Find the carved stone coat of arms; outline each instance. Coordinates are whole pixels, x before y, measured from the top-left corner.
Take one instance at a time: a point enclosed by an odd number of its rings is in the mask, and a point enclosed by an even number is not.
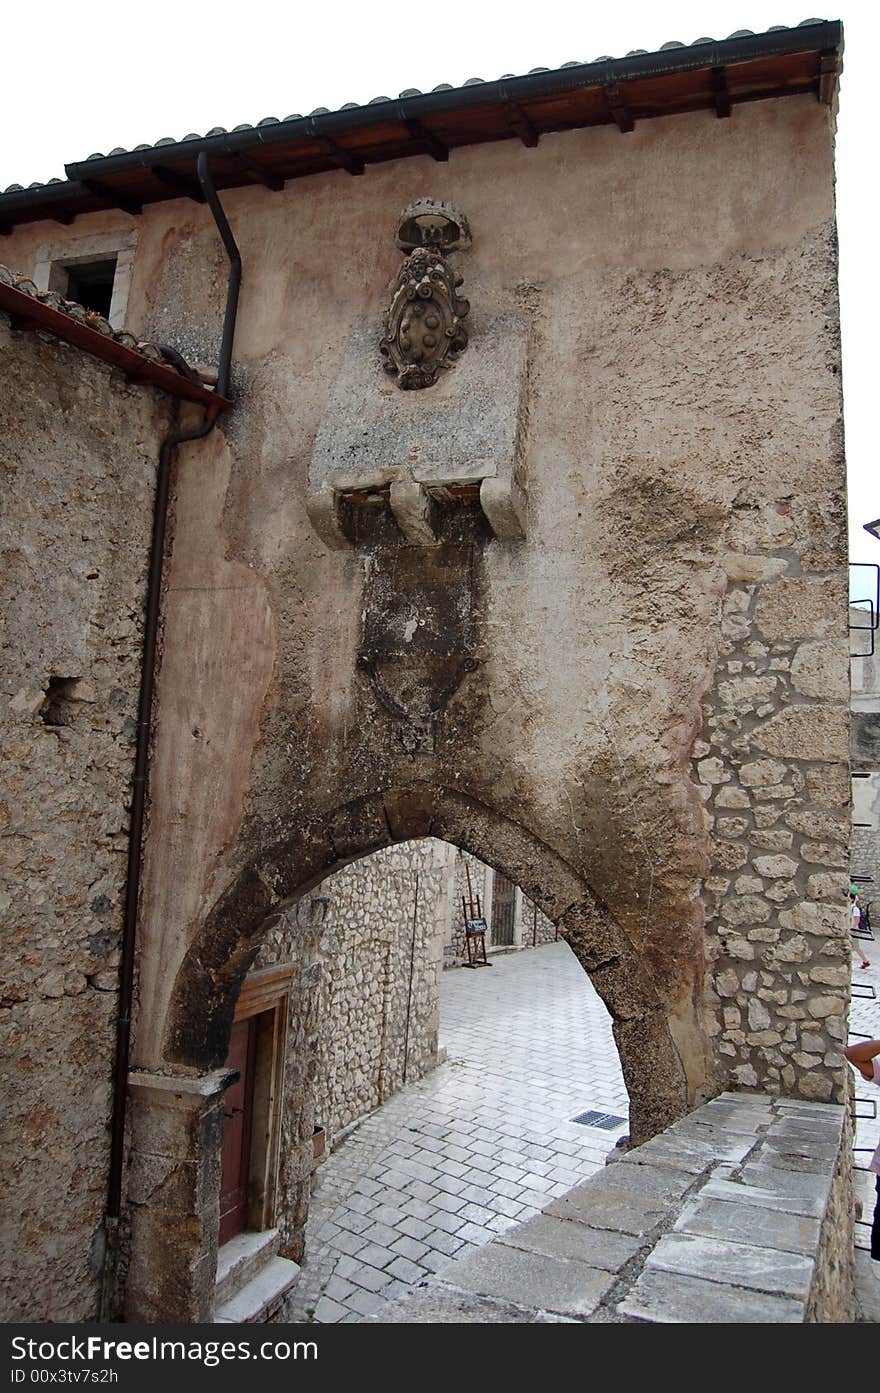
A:
[[[432,386],[441,369],[450,367],[467,347],[468,335],[463,322],[469,311],[469,302],[457,294],[464,278],[449,265],[444,252],[469,244],[470,237],[465,218],[447,205],[424,199],[404,210],[399,219],[397,243],[404,250],[411,249],[397,276],[389,308],[386,313],[380,347],[387,372],[395,374],[402,390]]]

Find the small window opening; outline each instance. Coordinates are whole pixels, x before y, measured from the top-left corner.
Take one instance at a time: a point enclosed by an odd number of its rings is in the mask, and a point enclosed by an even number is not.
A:
[[[109,319],[116,269],[116,257],[70,265],[65,268],[67,276],[66,298],[73,300]]]

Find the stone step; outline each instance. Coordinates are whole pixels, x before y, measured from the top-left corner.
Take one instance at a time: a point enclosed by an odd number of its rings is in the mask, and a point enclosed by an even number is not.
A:
[[[213,1323],[262,1323],[277,1309],[286,1294],[295,1284],[300,1271],[299,1265],[289,1260],[275,1256],[271,1258],[239,1291],[216,1309]]]
[[[243,1288],[278,1251],[280,1244],[280,1235],[277,1227],[265,1231],[240,1233],[219,1248],[215,1281],[215,1309],[227,1301]]]

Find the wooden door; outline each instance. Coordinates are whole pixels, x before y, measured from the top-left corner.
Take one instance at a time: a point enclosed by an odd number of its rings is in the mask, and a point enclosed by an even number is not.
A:
[[[250,1154],[254,1090],[255,1034],[256,1016],[234,1024],[225,1067],[239,1070],[239,1080],[227,1090],[224,1096],[224,1127],[223,1132],[219,1243],[223,1244],[246,1228],[248,1215]]]
[[[492,910],[492,946],[504,946],[513,945],[515,930],[515,904],[516,886],[499,873],[495,871],[493,885]]]

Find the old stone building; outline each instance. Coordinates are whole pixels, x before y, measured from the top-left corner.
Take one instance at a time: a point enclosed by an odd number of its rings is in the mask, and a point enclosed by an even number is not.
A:
[[[630,1096],[632,1141],[644,1142],[725,1088],[840,1104],[849,977],[845,908],[849,810],[845,509],[833,185],[834,101],[843,38],[837,22],[801,26],[545,71],[113,153],[68,166],[66,181],[1,194],[2,278],[4,463],[9,475],[4,552],[4,828],[7,1087],[14,1098],[6,1316],[206,1320],[256,1262],[287,1264],[300,1258],[317,1123],[334,1130],[433,1060],[436,987],[450,911],[449,845],[483,861],[520,892],[512,933],[564,937],[608,1006]]]

